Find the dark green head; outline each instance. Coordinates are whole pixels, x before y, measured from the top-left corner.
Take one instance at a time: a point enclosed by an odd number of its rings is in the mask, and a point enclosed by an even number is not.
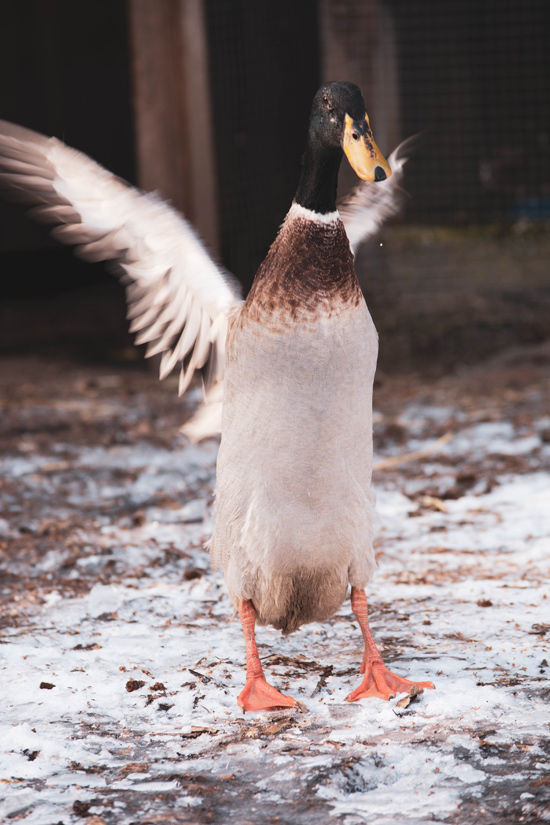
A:
[[[365,181],[382,181],[391,175],[391,169],[375,143],[360,89],[354,83],[337,81],[324,84],[317,92],[312,103],[308,132],[308,140],[304,156],[302,173],[295,201],[310,209],[324,213],[335,210],[337,177],[343,151],[357,175]]]

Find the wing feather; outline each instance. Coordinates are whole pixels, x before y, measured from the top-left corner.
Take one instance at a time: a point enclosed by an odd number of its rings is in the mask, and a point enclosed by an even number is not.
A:
[[[179,396],[183,395],[190,383],[194,370],[203,366],[206,362],[211,345],[208,339],[208,326],[205,320],[203,311],[199,332],[196,339],[192,355],[187,366],[180,371],[178,392]]]
[[[185,327],[172,351],[165,352],[161,360],[160,374],[162,378],[169,374],[174,368],[178,362],[182,361],[187,356],[194,344],[201,329],[202,317],[201,308],[197,302],[193,302]]]
[[[71,223],[75,224],[80,223],[80,216],[71,205],[44,205],[32,207],[28,212],[29,216],[38,222],[46,224]]]
[[[191,296],[188,291],[175,317],[173,317],[173,312],[171,307],[167,307],[160,313],[158,317],[151,326],[141,332],[136,337],[136,343],[140,344],[145,343],[149,344],[147,352],[148,357],[158,354],[164,349],[164,341],[174,339],[185,324],[188,316],[191,304]],[[213,330],[216,325],[217,318],[212,325]]]

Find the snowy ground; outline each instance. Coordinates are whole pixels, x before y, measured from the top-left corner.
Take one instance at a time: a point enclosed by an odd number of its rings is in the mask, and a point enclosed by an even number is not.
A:
[[[7,360],[2,371],[1,486],[0,534],[3,673],[0,688],[0,820],[47,825],[57,823],[330,823],[525,823],[550,820],[548,669],[550,518],[550,347],[515,352],[456,377],[432,383],[381,376],[377,390],[375,434],[378,460],[422,449],[448,432],[453,438],[423,459],[380,469],[375,476],[381,530],[377,544],[378,572],[369,590],[373,631],[386,661],[398,673],[437,684],[406,708],[374,699],[350,705],[343,699],[360,681],[361,638],[347,601],[333,621],[307,627],[287,639],[271,629],[258,629],[259,649],[272,683],[301,701],[298,711],[242,716],[235,699],[244,682],[244,644],[220,575],[211,571],[203,543],[209,536],[217,443],[192,448],[176,431],[185,414],[171,384],[159,385],[150,373],[129,369],[117,371],[21,358]]]

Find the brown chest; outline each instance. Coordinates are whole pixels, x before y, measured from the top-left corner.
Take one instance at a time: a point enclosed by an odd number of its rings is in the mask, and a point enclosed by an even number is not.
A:
[[[362,294],[355,273],[352,256],[344,227],[339,219],[326,224],[297,217],[285,223],[258,272],[251,290],[240,314],[240,324],[256,324],[274,331],[278,328],[282,331],[297,324],[315,325],[321,316],[330,317],[357,306],[362,301]]]

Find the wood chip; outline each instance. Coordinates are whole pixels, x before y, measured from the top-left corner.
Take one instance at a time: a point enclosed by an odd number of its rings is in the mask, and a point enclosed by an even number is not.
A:
[[[204,734],[208,734],[212,736],[216,735],[219,731],[216,729],[198,726],[192,726],[190,732],[186,733],[180,734],[181,738],[188,739],[195,739]]]
[[[420,459],[430,454],[446,444],[452,439],[453,435],[451,433],[447,433],[422,450],[406,453],[398,456],[394,456],[383,459],[374,464],[373,471],[375,471],[401,465],[401,464]]]
[[[126,690],[129,692],[133,692],[142,688],[145,684],[144,680],[139,680],[129,679],[126,684]]]
[[[97,643],[92,643],[87,645],[79,644],[74,647],[73,650],[81,650],[86,651],[98,649],[101,649],[101,645]]]
[[[414,683],[410,690],[409,694],[404,697],[396,703],[396,706],[402,708],[407,708],[412,702],[416,700],[418,696],[424,692],[422,688],[415,684]]]
[[[447,513],[447,508],[443,500],[439,498],[430,495],[426,495],[421,497],[420,502],[421,506],[427,509],[438,511],[443,513]]]
[[[145,762],[140,763],[138,762],[133,762],[127,764],[120,769],[121,774],[138,773],[144,773],[149,771],[149,764]]]

